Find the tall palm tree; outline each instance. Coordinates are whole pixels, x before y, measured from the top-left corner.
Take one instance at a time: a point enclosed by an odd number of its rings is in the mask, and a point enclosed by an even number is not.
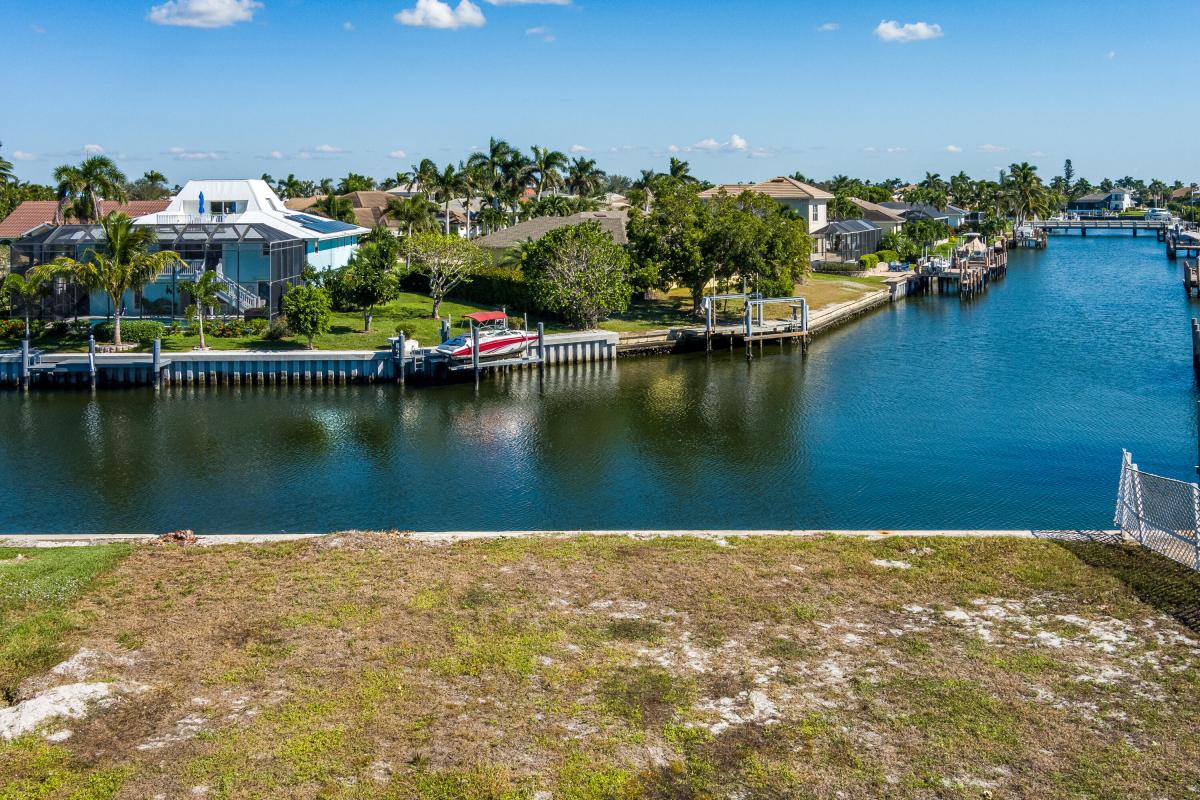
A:
[[[383,213],[386,218],[392,219],[406,228],[407,234],[405,242],[406,268],[411,271],[411,250],[408,246],[414,233],[436,230],[438,206],[423,193],[419,193],[407,198],[396,198],[390,199]]]
[[[444,222],[444,233],[450,234],[450,203],[459,196],[462,188],[463,181],[458,170],[453,163],[448,163],[442,172],[437,172],[428,187],[433,190],[435,198],[443,204]]]
[[[157,244],[157,234],[150,227],[135,227],[128,215],[113,212],[99,221],[104,231],[105,246],[93,252],[89,260],[81,262],[63,256],[52,262],[52,270],[69,274],[86,289],[104,291],[112,303],[114,322],[114,344],[121,345],[121,320],[124,294],[129,291],[137,292],[162,272],[173,265],[184,265],[177,252],[166,250],[151,252],[150,248]]]
[[[533,171],[535,175],[535,186],[537,193],[537,199],[542,199],[544,190],[560,188],[563,183],[563,178],[560,170],[565,169],[568,165],[567,155],[559,151],[534,145],[531,149],[533,154]]]
[[[669,163],[669,170],[668,174],[673,178],[683,183],[697,183],[699,180],[690,174],[690,163],[675,157],[671,157]]]
[[[30,268],[24,275],[13,273],[7,275],[1,285],[5,292],[21,301],[24,313],[25,323],[25,340],[31,338],[31,322],[32,310],[37,307],[48,282],[53,276],[53,270],[43,266]]]
[[[940,174],[934,173],[926,172],[924,180],[921,181],[919,185],[923,188],[938,192],[947,192],[949,188],[949,184],[941,178]]]
[[[204,323],[206,309],[218,307],[220,300],[218,294],[222,282],[216,271],[205,271],[195,280],[183,281],[179,283],[179,288],[189,293],[194,301],[199,330],[199,350],[206,350]]]
[[[55,170],[54,177],[59,204],[56,221],[63,222],[68,204],[71,208],[73,215],[84,221],[99,221],[101,216],[101,199],[108,199],[126,202],[127,195],[124,189],[126,178],[109,156],[94,155],[84,159],[78,166],[62,165]]]
[[[478,169],[484,179],[486,196],[493,205],[498,205],[501,192],[501,176],[504,165],[516,150],[504,140],[491,137],[486,151],[478,151],[471,154],[467,161],[467,165],[474,169]]]
[[[605,174],[597,168],[595,160],[580,157],[571,161],[567,177],[567,185],[572,194],[581,196],[594,194],[602,184]]]
[[[1048,216],[1050,209],[1051,199],[1048,191],[1036,173],[1036,167],[1026,162],[1010,164],[1010,173],[1003,183],[1003,194],[1014,217],[1016,226],[1020,227],[1027,218],[1037,216]]]
[[[499,191],[502,197],[506,200],[515,218],[520,205],[524,198],[525,191],[530,185],[533,179],[534,169],[534,161],[519,151],[513,150],[502,166]]]
[[[350,199],[341,197],[331,192],[311,206],[312,210],[329,218],[349,223],[356,223],[353,204]]]
[[[407,190],[411,192],[416,187],[427,193],[431,190],[431,185],[438,173],[437,163],[427,158],[422,160],[417,164],[412,166],[410,172],[402,173]]]

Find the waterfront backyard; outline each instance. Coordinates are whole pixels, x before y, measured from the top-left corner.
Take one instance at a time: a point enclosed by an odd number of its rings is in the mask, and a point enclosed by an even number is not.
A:
[[[252,797],[545,798],[595,799],[748,797],[1047,798],[1174,796],[1200,780],[1197,665],[1197,575],[1146,552],[1107,543],[964,538],[806,539],[555,537],[428,544],[397,534],[344,534],[289,543],[195,548],[135,546],[0,550],[0,678],[9,702],[92,692],[79,719],[50,719],[0,746],[0,798]],[[10,710],[0,710],[0,730],[13,730]]]
[[[363,332],[363,314],[353,311],[336,311],[332,313],[329,332],[318,336],[313,345],[318,350],[384,350],[389,348],[388,338],[396,335],[399,326],[426,347],[439,342],[440,322],[429,315],[432,302],[427,295],[403,291],[397,298],[375,309],[371,332]],[[627,310],[601,323],[600,329],[621,332],[640,332],[701,325],[703,321],[691,313],[687,290],[655,293],[654,298],[635,300]],[[797,295],[805,297],[813,310],[860,297],[865,293],[883,288],[881,278],[814,274],[796,287]],[[206,344],[212,350],[276,350],[305,348],[304,338],[289,332],[277,338],[268,337],[264,331],[239,335],[206,335]],[[86,351],[86,336],[68,331],[54,332],[48,330],[33,339],[32,346],[48,352]],[[184,325],[181,331],[163,337],[162,346],[164,352],[189,352],[200,344],[198,334]],[[472,302],[448,300],[442,304],[442,313],[458,324],[464,314],[495,307]],[[530,326],[544,321],[547,332],[560,332],[566,329],[561,321],[550,318],[530,317]],[[19,338],[0,338],[0,349],[17,347]],[[768,308],[768,313],[781,317],[790,312],[785,306]],[[125,316],[124,321],[133,321],[137,317]],[[210,321],[209,330],[217,325]]]

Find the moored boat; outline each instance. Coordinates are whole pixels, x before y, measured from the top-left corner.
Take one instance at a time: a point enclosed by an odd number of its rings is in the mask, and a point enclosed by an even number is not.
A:
[[[537,341],[538,337],[537,333],[517,328],[509,328],[507,314],[502,311],[473,312],[464,316],[478,328],[479,354],[480,359],[490,359],[516,356],[526,351],[531,343]],[[447,340],[435,348],[436,353],[454,360],[467,360],[473,358],[474,338],[470,331]]]

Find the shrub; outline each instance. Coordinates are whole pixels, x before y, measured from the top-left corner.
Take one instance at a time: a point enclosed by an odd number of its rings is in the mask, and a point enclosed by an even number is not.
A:
[[[205,328],[206,334],[220,338],[233,338],[249,336],[262,336],[268,329],[268,322],[260,317],[255,319],[243,320],[236,319],[212,322],[208,321]]]
[[[287,318],[284,316],[280,316],[272,320],[263,335],[264,338],[270,340],[281,340],[290,334]]]
[[[875,254],[879,262],[889,263],[901,260],[898,252],[894,250],[880,250]]]
[[[880,258],[874,254],[865,254],[859,258],[859,265],[864,270],[871,270],[878,266]]]
[[[121,331],[123,343],[147,344],[164,335],[167,328],[160,322],[149,320],[128,319],[122,320]],[[109,321],[95,325],[94,334],[98,341],[112,342],[114,337],[114,324]]]
[[[396,326],[395,331],[398,334],[402,334],[409,340],[415,340],[416,338],[417,330],[416,325],[410,322],[402,322]]]

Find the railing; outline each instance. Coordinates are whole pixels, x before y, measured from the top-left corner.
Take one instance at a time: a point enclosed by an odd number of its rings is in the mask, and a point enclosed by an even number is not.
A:
[[[218,224],[226,222],[231,215],[219,214],[168,214],[160,213],[155,215],[154,224],[166,225],[195,224]]]
[[[1128,451],[1123,451],[1122,464],[1114,522],[1121,531],[1141,545],[1190,568],[1200,570],[1200,538],[1196,535],[1200,527],[1200,486],[1140,471]]]
[[[217,292],[227,304],[234,306],[240,310],[261,308],[265,303],[262,297],[223,275],[219,274],[220,287]]]

